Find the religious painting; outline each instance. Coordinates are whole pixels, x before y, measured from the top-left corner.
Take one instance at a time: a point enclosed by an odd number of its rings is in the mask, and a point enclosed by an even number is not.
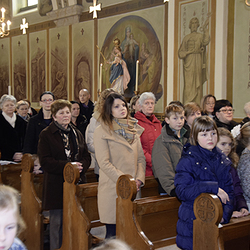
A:
[[[165,105],[163,100],[164,86],[163,62],[164,46],[164,27],[165,6],[163,5],[147,9],[133,12],[133,15],[128,15],[126,14],[113,17],[105,18],[105,21],[100,22],[98,27],[99,35],[98,45],[100,49],[99,63],[102,63],[102,71],[100,75],[102,78],[101,82],[102,84],[101,89],[109,88],[114,86],[116,77],[113,71],[114,67],[113,65],[117,65],[117,62],[122,62],[119,58],[126,62],[126,69],[122,64],[123,72],[128,71],[129,75],[129,80],[127,86],[125,86],[123,81],[124,91],[124,96],[128,99],[134,95],[134,91],[136,90],[140,93],[147,91],[154,93],[157,101],[156,112],[162,113]]]
[[[69,39],[69,27],[61,27],[59,28],[54,28],[49,30],[50,43],[49,48],[50,46],[50,81],[49,85],[51,90],[55,96],[56,99],[68,99],[68,61],[69,55],[68,57]]]
[[[30,53],[30,81],[31,97],[30,101],[38,103],[40,100],[40,95],[44,92],[46,88],[45,83],[46,85],[46,71],[47,73],[46,66],[46,31],[40,31],[38,32],[30,33],[29,39]]]
[[[250,62],[250,6],[246,5],[244,1],[234,1],[230,0],[229,3],[229,8],[231,11],[228,16],[228,40],[227,63],[227,86],[228,94],[227,98],[232,102],[235,110],[234,114],[234,118],[240,118],[240,120],[246,116],[243,109],[245,104],[250,101],[250,66],[249,68]]]
[[[8,94],[8,86],[11,85],[10,80],[10,38],[5,38],[0,40],[0,49],[1,53],[0,62],[0,97],[4,94]]]
[[[185,104],[189,102],[195,102],[199,104],[203,95],[211,93],[213,94],[214,89],[214,68],[215,38],[215,7],[216,3],[215,0],[192,0],[194,1],[186,0],[177,0],[175,4],[175,22],[179,28],[175,30],[175,45],[174,54],[175,58],[174,73],[174,99],[179,100]]]
[[[87,89],[92,96],[95,86],[93,86],[93,60],[94,38],[94,21],[86,21],[88,22],[80,23],[72,25],[72,54],[73,58],[72,71],[73,72],[72,77],[73,77],[72,82],[72,91],[74,100],[78,100],[79,91],[82,89]]]
[[[26,64],[27,60],[27,36],[26,36],[20,35],[22,36],[16,36],[12,38],[12,77],[14,85],[13,92],[13,94],[17,100],[18,101],[26,98],[27,96],[27,68]]]

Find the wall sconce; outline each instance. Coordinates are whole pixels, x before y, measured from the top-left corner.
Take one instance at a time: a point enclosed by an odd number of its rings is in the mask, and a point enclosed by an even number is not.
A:
[[[11,23],[8,19],[7,23],[5,23],[5,10],[6,12],[5,8],[1,8],[2,17],[0,19],[1,24],[0,29],[0,37],[4,37],[9,35],[10,27]]]

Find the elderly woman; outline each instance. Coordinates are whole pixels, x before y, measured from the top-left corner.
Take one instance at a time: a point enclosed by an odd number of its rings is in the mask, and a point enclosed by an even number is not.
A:
[[[87,119],[84,115],[80,114],[80,104],[76,101],[70,101],[72,105],[71,114],[71,124],[72,124],[81,132],[85,139],[85,133],[88,123]]]
[[[153,93],[151,92],[145,92],[140,96],[139,103],[140,107],[140,111],[137,112],[134,117],[138,120],[138,124],[144,128],[145,129],[140,138],[145,157],[146,157],[146,176],[151,176],[153,175],[151,158],[152,150],[154,143],[156,139],[161,133],[162,126],[161,125],[160,121],[156,118],[154,114],[153,115],[155,104],[155,97]]]
[[[21,118],[27,122],[29,121],[30,117],[29,112],[28,114],[29,107],[29,103],[23,100],[22,100],[18,102],[17,101],[16,107],[17,113]]]
[[[51,106],[51,110],[53,121],[49,126],[40,133],[40,139],[38,145],[38,154],[41,166],[44,171],[43,200],[43,209],[50,211],[50,249],[56,249],[60,248],[62,241],[62,219],[63,197],[63,172],[66,162],[73,162],[77,164],[82,182],[85,182],[85,173],[89,167],[91,159],[84,139],[80,131],[70,125],[71,115],[71,102],[64,100],[56,100]]]
[[[0,102],[1,113],[0,114],[0,142],[1,160],[15,161],[18,162],[22,160],[22,152],[24,141],[25,134],[26,130],[26,122],[20,117],[15,114],[16,100],[15,96],[5,94],[1,97]]]

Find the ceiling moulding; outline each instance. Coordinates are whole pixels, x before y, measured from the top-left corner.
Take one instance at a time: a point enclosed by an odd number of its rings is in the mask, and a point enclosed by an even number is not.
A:
[[[52,1],[53,6],[53,10],[52,11],[47,13],[48,18],[55,23],[57,27],[70,25],[72,24],[79,23],[79,20],[83,10],[83,6],[78,4],[77,5],[77,1],[72,0],[68,2],[67,6],[63,5],[57,5],[60,0],[54,1],[56,0]]]

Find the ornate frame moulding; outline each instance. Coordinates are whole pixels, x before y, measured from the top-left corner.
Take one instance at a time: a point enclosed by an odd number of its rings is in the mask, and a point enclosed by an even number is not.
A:
[[[52,1],[53,7],[53,11],[49,12],[46,14],[50,19],[54,21],[57,27],[70,25],[72,24],[79,23],[79,20],[83,10],[83,6],[76,3],[74,5],[66,6],[62,6],[62,8],[58,8],[57,1],[53,0],[55,1]],[[71,1],[68,2],[72,2],[72,0]]]

